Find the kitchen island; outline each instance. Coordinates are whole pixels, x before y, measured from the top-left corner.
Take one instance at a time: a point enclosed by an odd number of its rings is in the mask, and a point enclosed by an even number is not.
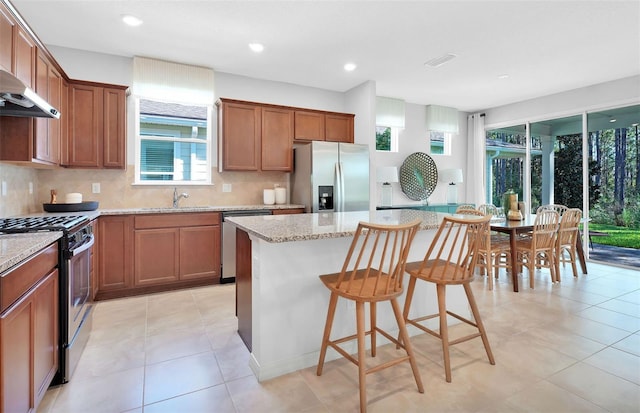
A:
[[[264,380],[317,364],[330,293],[317,277],[322,274],[340,271],[359,221],[389,224],[405,223],[419,218],[423,220],[409,254],[409,261],[421,260],[434,236],[436,230],[445,214],[426,211],[408,210],[387,210],[355,212],[301,214],[297,215],[236,217],[228,219],[237,227],[237,273],[236,277],[238,328],[239,334],[251,352],[250,366],[259,380]],[[427,283],[417,283],[411,312],[421,315],[438,312],[435,288]],[[355,306],[342,299],[338,305],[331,336],[344,336],[355,332]],[[448,306],[451,311],[470,316],[463,290],[452,289],[448,294]],[[383,305],[378,310],[378,325],[392,334],[398,330],[391,308]],[[338,358],[338,352],[328,351],[327,360]],[[352,343],[344,348],[352,353],[356,352],[356,343]],[[418,334],[419,330],[410,329],[409,334]]]

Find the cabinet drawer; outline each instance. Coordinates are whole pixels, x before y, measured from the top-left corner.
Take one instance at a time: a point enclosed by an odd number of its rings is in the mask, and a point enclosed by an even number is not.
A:
[[[20,265],[16,268],[9,271],[0,277],[0,313],[7,309],[13,303],[17,300],[40,280],[45,275],[50,273],[51,269],[55,268],[58,264],[58,243],[54,243]]]
[[[212,213],[171,213],[163,214],[135,215],[135,229],[168,228],[173,227],[203,226],[204,225],[220,225],[220,214],[216,212]]]

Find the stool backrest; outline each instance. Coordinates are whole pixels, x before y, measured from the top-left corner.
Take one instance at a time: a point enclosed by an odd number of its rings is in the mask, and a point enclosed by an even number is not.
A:
[[[444,218],[433,240],[426,253],[419,270],[421,276],[437,281],[463,282],[473,277],[473,270],[477,261],[480,249],[490,245],[490,215],[473,218],[461,218],[450,216]]]
[[[475,206],[471,204],[460,204],[456,209],[456,213],[461,213],[461,211],[470,210],[475,210]]]
[[[401,292],[403,287],[402,283],[406,261],[411,244],[422,220],[416,219],[406,224],[392,225],[382,225],[363,222],[359,223],[336,284],[336,288],[354,295],[362,297],[380,297]]]
[[[478,207],[479,212],[480,211],[485,215],[489,215],[498,216],[498,210],[496,206],[492,204],[483,204]]]

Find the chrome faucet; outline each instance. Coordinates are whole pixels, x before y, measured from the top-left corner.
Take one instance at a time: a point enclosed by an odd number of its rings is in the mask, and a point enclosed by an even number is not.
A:
[[[178,189],[174,187],[173,198],[173,208],[178,208],[178,204],[180,199],[183,198],[187,198],[189,197],[188,193],[184,192],[178,195],[177,190]]]

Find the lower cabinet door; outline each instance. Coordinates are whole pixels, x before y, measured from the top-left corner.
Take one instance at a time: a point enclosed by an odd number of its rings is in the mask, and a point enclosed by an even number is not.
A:
[[[202,226],[198,227],[181,228],[180,233],[180,280],[186,280],[204,278],[220,278],[220,226]]]
[[[0,321],[0,333],[2,338],[0,347],[1,375],[9,380],[3,380],[0,390],[1,410],[5,412],[27,412],[34,408],[31,392],[31,373],[32,367],[31,344],[33,340],[31,324],[33,317],[33,311],[34,303],[31,296],[27,297],[5,312]]]
[[[178,280],[179,268],[179,240],[180,228],[167,228],[162,229],[136,230],[134,234],[135,255],[134,260],[134,286],[143,286],[169,283]]]
[[[58,285],[59,281],[58,270],[56,269],[39,285],[34,294],[34,343],[33,347],[34,353],[34,389],[35,405],[39,403],[49,386],[58,368],[58,325],[59,321],[58,316]]]

